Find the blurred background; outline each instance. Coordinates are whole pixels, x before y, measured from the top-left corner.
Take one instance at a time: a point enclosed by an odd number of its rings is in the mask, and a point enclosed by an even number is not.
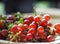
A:
[[[59,0],[0,0],[0,14],[11,14],[11,13],[15,13],[18,12],[18,11],[22,13],[33,13],[33,7],[36,7],[37,9],[36,9],[38,13],[42,13],[43,12],[44,13],[46,11],[46,9],[49,10],[47,11],[48,13],[50,12],[51,13],[52,10],[55,11],[53,12],[54,13],[56,12],[57,14],[60,14],[60,10],[59,9],[60,9],[60,1]],[[49,9],[47,9],[48,7]],[[50,9],[53,8],[53,9]],[[43,11],[43,10],[45,10]],[[50,11],[48,12],[48,11]],[[58,12],[57,12],[58,11]]]
[[[50,22],[53,22],[53,24],[57,23],[55,22],[60,23],[60,1],[58,0],[0,0],[0,15],[6,15],[18,12],[20,12],[25,14],[26,17],[30,14],[29,13],[31,14],[29,15],[33,15],[31,13],[33,13],[33,9],[35,6],[36,10],[36,14],[40,14],[38,15],[48,13],[50,15],[51,15],[52,18],[51,18]],[[29,14],[26,14],[24,13],[28,13]]]

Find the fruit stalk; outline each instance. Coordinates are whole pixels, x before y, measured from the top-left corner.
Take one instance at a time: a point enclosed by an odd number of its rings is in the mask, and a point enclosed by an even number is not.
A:
[[[32,8],[34,9],[34,15],[32,16],[36,16],[36,7]]]

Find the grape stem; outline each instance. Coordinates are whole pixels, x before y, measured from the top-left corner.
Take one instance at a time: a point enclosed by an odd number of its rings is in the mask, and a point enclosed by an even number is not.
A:
[[[34,9],[34,15],[32,16],[36,16],[36,7],[32,8]]]
[[[16,36],[20,34],[22,32],[20,32],[16,33],[13,37],[8,43],[9,44],[10,44],[11,41],[16,38]],[[17,40],[16,41],[17,43]]]

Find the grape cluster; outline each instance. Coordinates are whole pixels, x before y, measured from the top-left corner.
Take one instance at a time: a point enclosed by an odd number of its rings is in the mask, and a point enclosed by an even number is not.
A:
[[[55,24],[53,29],[50,29],[53,27],[51,22],[49,22],[50,18],[51,18],[50,15],[46,15],[42,16],[38,15],[33,17],[34,16],[28,16],[28,18],[24,18],[16,20],[16,16],[12,15],[8,15],[5,20],[0,20],[0,39],[7,40],[15,42],[17,41],[20,42],[51,42],[55,40],[55,35],[58,34],[60,35],[60,23],[57,23]],[[19,24],[18,22],[19,20]],[[1,16],[1,18],[2,18],[2,17]],[[17,22],[16,23],[16,21],[17,21]],[[7,26],[7,24],[8,24],[8,25]]]
[[[11,41],[15,41],[17,40],[19,42],[49,42],[54,41],[54,37],[55,33],[54,30],[51,31],[50,27],[52,27],[52,23],[50,21],[49,23],[50,17],[50,15],[44,15],[43,17],[38,15],[34,17],[32,16],[27,17],[29,18],[24,19],[24,20],[23,24],[13,25],[10,30],[10,31],[12,34],[17,34],[16,37],[15,40],[14,39]],[[19,33],[18,35],[17,33]],[[14,37],[14,36],[13,35],[13,37]],[[12,38],[11,37],[11,39],[12,39]],[[18,40],[18,38],[19,38],[19,39]]]

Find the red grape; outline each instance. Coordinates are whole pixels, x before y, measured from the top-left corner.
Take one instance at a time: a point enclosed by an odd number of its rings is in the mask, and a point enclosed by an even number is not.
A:
[[[10,28],[10,32],[15,34],[19,32],[20,29],[21,31],[21,28],[17,28],[18,26],[17,25],[13,25],[11,29]]]
[[[60,34],[60,23],[56,23],[54,26],[55,30],[55,33]]]
[[[25,24],[29,25],[30,23],[30,21],[28,20],[24,20],[24,24]]]
[[[26,30],[22,33],[26,35],[28,32],[27,30]]]
[[[25,29],[28,29],[28,25],[26,24],[24,24]]]
[[[6,19],[6,22],[10,22],[8,23],[13,22],[14,22],[15,18],[15,16],[13,15],[8,15]]]
[[[36,24],[37,27],[37,24],[34,20],[31,24]]]
[[[27,36],[27,40],[32,40],[33,39],[33,35],[31,33],[27,33],[26,38]]]
[[[12,34],[13,33],[17,33],[18,32],[17,25],[13,25],[10,30]]]
[[[47,26],[47,21],[44,19],[42,19],[41,24],[43,26]]]
[[[5,27],[3,22],[4,21],[0,20],[0,29],[3,29]]]
[[[36,27],[37,27],[35,23],[31,23],[29,26],[29,28],[33,28],[36,29]]]
[[[8,34],[8,30],[4,29],[1,31],[1,32],[3,36],[7,36]]]
[[[24,34],[21,35],[21,40],[22,42],[26,42],[27,40],[26,35]]]
[[[40,26],[37,28],[37,32],[39,33],[43,33],[44,31],[44,27]]]
[[[48,21],[50,20],[50,15],[45,15],[42,17]]]
[[[60,34],[60,29],[57,29],[56,28],[55,33]]]
[[[34,35],[36,32],[37,31],[33,28],[31,28],[31,30],[30,28],[28,32]]]
[[[40,38],[40,39],[45,40],[47,38],[47,34],[44,32],[45,33],[41,33],[39,34]]]
[[[34,19],[35,22],[40,22],[41,20],[41,16],[35,16]]]
[[[15,18],[15,16],[13,15],[8,15],[6,19],[7,20],[14,20]]]
[[[48,21],[47,26],[51,27],[52,25],[53,24],[49,22]]]
[[[60,23],[56,23],[54,26],[55,29],[60,29]]]
[[[0,30],[0,39],[2,39],[2,34]]]
[[[47,41],[50,42],[54,41],[54,36],[50,35],[47,37]]]
[[[35,34],[35,39],[38,40],[40,40],[40,35],[39,37],[38,33]]]
[[[34,19],[34,17],[32,16],[28,16],[30,17],[26,18],[32,22]]]
[[[27,29],[26,28],[23,24],[18,24],[18,28],[21,28],[23,30]]]
[[[25,38],[24,36],[21,40],[22,42],[26,42],[27,40],[26,36]]]

